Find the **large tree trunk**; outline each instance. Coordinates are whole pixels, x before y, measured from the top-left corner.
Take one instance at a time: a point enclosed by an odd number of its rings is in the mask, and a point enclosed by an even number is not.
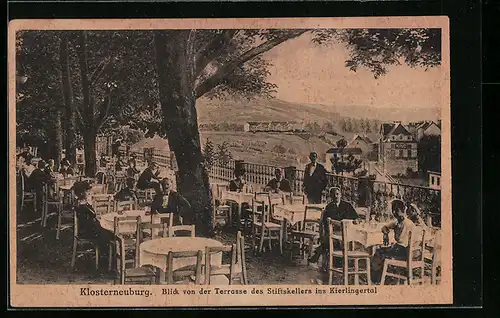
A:
[[[84,141],[84,153],[85,167],[84,172],[85,176],[93,178],[96,175],[97,171],[96,147],[96,142],[97,134],[90,132],[86,132],[83,137]]]
[[[195,215],[192,221],[196,224],[197,232],[204,235],[208,235],[210,231],[212,210],[209,187],[205,169],[202,163],[202,155],[197,121],[195,83],[195,66],[194,55],[192,47],[194,31],[188,30],[180,31],[155,31],[155,44],[157,67],[159,82],[159,92],[162,108],[165,128],[170,148],[174,151],[179,169],[179,181],[178,190],[191,204]]]
[[[55,130],[55,142],[54,140],[55,146],[55,155],[54,159],[56,168],[59,169],[61,161],[62,154],[63,140],[63,133],[61,117],[61,111],[57,109],[56,113]]]
[[[73,165],[76,161],[76,114],[75,105],[73,101],[73,93],[71,84],[69,60],[68,45],[68,39],[65,35],[60,42],[60,56],[61,82],[61,87],[63,94],[65,110],[65,119],[64,123],[65,129],[65,141],[64,145],[66,150],[66,157]]]

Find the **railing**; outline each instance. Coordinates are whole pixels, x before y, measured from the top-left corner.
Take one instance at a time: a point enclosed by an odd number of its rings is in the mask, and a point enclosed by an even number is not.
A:
[[[355,206],[370,208],[370,213],[385,217],[386,218],[390,216],[390,202],[394,199],[400,199],[406,202],[408,201],[416,205],[420,210],[424,217],[432,216],[433,221],[436,225],[440,225],[441,201],[441,191],[425,187],[369,180],[365,178],[360,178],[338,175],[327,173],[328,184],[327,189],[332,186],[339,186],[342,190],[343,199],[350,202]],[[246,172],[245,177],[246,182],[255,190],[264,188],[274,175],[274,170],[278,167],[241,162],[240,164],[244,167]],[[213,165],[210,169],[209,173],[211,182],[227,183],[234,178],[235,161],[231,161],[225,166]],[[296,169],[293,167],[284,167],[285,175],[290,181],[295,194],[303,194],[303,189],[304,171]],[[323,200],[327,202],[328,196],[326,189],[323,194]]]

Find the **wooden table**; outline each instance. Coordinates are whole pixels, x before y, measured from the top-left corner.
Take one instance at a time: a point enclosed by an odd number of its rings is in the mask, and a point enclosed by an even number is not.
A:
[[[233,191],[223,191],[221,196],[221,200],[222,202],[226,202],[228,201],[236,203],[238,205],[237,218],[238,223],[240,222],[241,218],[242,204],[245,203],[251,203],[254,197],[254,193],[249,193]]]
[[[139,216],[141,217],[141,223],[150,223],[151,221],[154,223],[159,223],[161,214],[154,214],[152,220],[150,215],[146,215],[146,210],[127,210],[129,211],[123,211],[122,215],[116,212],[103,214],[100,219],[100,223],[102,227],[113,232],[114,230],[114,221],[115,217],[132,216],[136,217]],[[136,220],[129,220],[127,221],[123,221],[123,223],[120,223],[120,232],[127,233],[136,233]],[[157,229],[158,232],[160,229]]]
[[[202,260],[202,264],[205,264],[205,247],[220,247],[224,245],[221,242],[211,239],[199,237],[174,237],[172,238],[161,238],[148,241],[141,243],[139,249],[139,266],[147,265],[151,265],[161,269],[160,277],[160,281],[163,281],[166,270],[167,262],[167,256],[170,251],[174,252],[189,251],[197,251],[201,250],[203,254]],[[183,267],[196,264],[196,257],[191,258],[174,259],[173,270]],[[211,264],[215,266],[220,266],[222,263],[222,253],[217,253],[212,255],[211,256]]]

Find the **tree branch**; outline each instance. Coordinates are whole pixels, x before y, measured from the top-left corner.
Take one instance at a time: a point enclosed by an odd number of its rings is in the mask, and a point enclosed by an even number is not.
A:
[[[91,86],[95,86],[94,85],[99,79],[105,71],[111,64],[108,58],[104,59],[106,60],[101,61],[94,71],[91,75],[90,78],[90,82]]]
[[[107,94],[102,104],[102,107],[96,119],[96,131],[99,131],[102,126],[109,115],[111,106],[111,91],[109,88]]]
[[[196,97],[198,98],[202,96],[206,93],[214,88],[221,83],[225,76],[232,72],[235,68],[242,64],[263,53],[286,41],[299,36],[308,31],[309,30],[300,30],[281,37],[278,37],[267,41],[249,50],[233,60],[219,68],[216,72],[206,79],[196,87]]]
[[[196,55],[196,74],[198,75],[204,70],[207,65],[224,51],[232,39],[237,34],[239,30],[225,30],[218,34],[201,49]]]
[[[79,127],[81,132],[83,133],[85,132],[87,128],[85,122],[85,121],[80,111],[79,107],[75,107],[75,111],[77,116],[77,123]]]

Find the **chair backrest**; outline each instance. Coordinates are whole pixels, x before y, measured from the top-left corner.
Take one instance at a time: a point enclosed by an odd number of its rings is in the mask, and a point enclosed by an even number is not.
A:
[[[92,196],[92,205],[94,210],[97,214],[102,215],[103,213],[102,209],[106,209],[104,213],[108,213],[112,212],[113,206],[113,197],[111,196],[107,196],[96,195]]]
[[[276,205],[283,205],[285,200],[284,195],[285,194],[279,194],[269,193],[268,196],[268,200],[271,207],[275,206]]]
[[[228,191],[229,189],[229,185],[220,184],[216,184],[216,194],[217,198],[221,198],[222,196],[223,191]]]
[[[254,195],[254,199],[260,201],[262,201],[266,202],[266,205],[269,204],[269,193],[267,192],[255,192]]]
[[[285,193],[285,198],[284,203],[293,205],[294,204],[300,204],[304,205],[306,201],[305,200],[305,195],[294,195],[293,192],[289,192],[291,193]]]
[[[181,278],[191,278],[191,276],[195,276],[195,284],[200,284],[201,279],[202,263],[202,258],[203,254],[201,250],[196,252],[192,251],[169,252],[167,256],[167,265],[166,280],[167,284],[174,284],[174,271],[176,277]],[[182,258],[192,258],[196,256],[196,264],[194,268],[191,267],[183,268],[176,270],[173,269],[174,265],[174,260]]]
[[[151,239],[155,239],[156,237],[160,237],[160,233],[161,231],[161,237],[167,237],[167,226],[169,226],[165,223],[157,223],[141,222],[137,227],[137,232],[136,236],[138,244],[142,243],[144,240],[144,231],[146,230],[150,230],[151,234]],[[155,231],[155,230],[159,230],[159,231]]]
[[[212,272],[211,257],[213,254],[222,253],[222,264],[216,266],[217,272],[215,274],[228,275],[229,283],[231,286],[233,278],[233,270],[236,264],[237,250],[237,244],[232,244],[234,245],[230,245],[215,247],[206,247],[205,254],[205,284],[209,285],[211,281]],[[229,253],[230,257],[230,264],[224,263],[224,253]]]
[[[330,260],[330,266],[333,266],[333,260],[332,256],[334,251],[338,250],[335,243],[337,241],[342,253],[343,257],[343,266],[345,270],[347,270],[348,264],[348,260],[347,253],[349,250],[349,245],[347,229],[348,229],[348,223],[345,221],[334,220],[330,218],[327,219],[328,225],[329,246]]]
[[[103,171],[98,171],[95,176],[96,182],[98,184],[106,184],[107,182],[106,177],[107,177],[105,172]]]
[[[176,226],[172,226],[168,228],[168,235],[169,237],[173,237],[186,236],[195,237],[195,225],[178,225]],[[190,234],[186,235],[179,235],[179,232],[187,232]]]
[[[408,253],[408,268],[412,268],[412,261],[424,261],[425,247],[425,240],[426,232],[425,228],[415,227],[409,232]]]
[[[302,230],[306,230],[307,228],[311,226],[311,224],[315,227],[319,224],[319,220],[313,219],[309,217],[308,213],[316,211],[317,212],[322,212],[323,210],[323,208],[319,207],[306,205],[305,207],[303,220],[302,221]]]
[[[136,209],[137,203],[134,201],[136,200],[130,200],[126,201],[116,201],[114,210],[117,212],[123,211],[132,210]]]
[[[118,236],[122,234],[136,234],[137,232],[137,226],[142,222],[140,216],[116,216],[114,219],[114,232],[115,236]],[[133,231],[124,231],[119,227],[124,223],[129,223],[130,225],[131,221],[135,221],[135,227]]]
[[[242,282],[244,285],[248,285],[246,268],[245,253],[245,248],[244,237],[241,232],[242,231],[238,231],[237,234],[236,247],[237,251],[236,262],[238,266],[241,266],[242,274]]]
[[[253,199],[252,202],[252,219],[254,223],[257,222],[262,221],[263,216],[264,218],[265,205],[265,201],[261,200]]]

